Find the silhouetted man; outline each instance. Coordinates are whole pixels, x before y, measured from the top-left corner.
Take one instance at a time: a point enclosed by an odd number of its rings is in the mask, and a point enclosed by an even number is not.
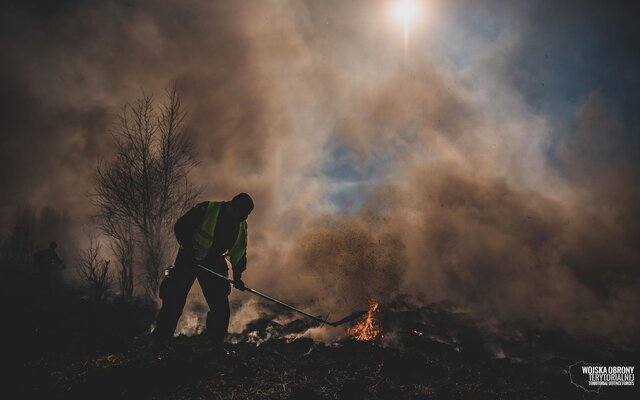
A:
[[[40,279],[41,287],[44,293],[42,294],[52,294],[57,284],[56,274],[58,265],[62,266],[64,268],[63,262],[56,253],[57,243],[52,241],[47,249],[40,250],[34,254],[34,262],[36,267],[36,271]]]
[[[197,277],[210,310],[207,316],[206,331],[215,347],[221,348],[227,332],[230,314],[228,299],[231,289],[229,283],[197,267],[199,263],[223,275],[228,276],[227,259],[231,264],[233,273],[234,287],[244,291],[244,284],[241,279],[242,273],[246,268],[247,224],[246,220],[254,207],[251,197],[245,193],[240,193],[229,202],[208,201],[197,205],[176,221],[174,229],[177,240],[180,246],[174,265],[168,269],[160,288],[160,296],[162,300],[162,307],[157,317],[157,324],[153,334],[156,339],[161,342],[173,335],[187,298],[188,292]]]

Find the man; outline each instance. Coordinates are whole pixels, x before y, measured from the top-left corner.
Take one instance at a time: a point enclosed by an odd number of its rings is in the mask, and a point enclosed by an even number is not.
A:
[[[229,202],[208,201],[196,205],[176,222],[174,229],[177,240],[180,246],[174,265],[168,269],[160,288],[160,296],[162,300],[162,307],[157,317],[157,323],[153,334],[157,341],[161,342],[173,336],[193,281],[197,278],[210,309],[207,315],[206,331],[215,347],[222,348],[228,327],[230,312],[228,299],[231,289],[229,283],[197,267],[196,264],[201,264],[223,275],[228,276],[227,259],[232,265],[234,287],[240,290],[245,290],[241,277],[246,268],[247,224],[246,220],[254,207],[251,197],[245,193],[240,193]]]
[[[41,294],[46,295],[53,295],[58,284],[57,273],[57,266],[59,265],[64,268],[63,262],[57,254],[56,251],[57,246],[56,242],[52,241],[47,249],[40,250],[34,254],[34,263],[41,288]]]

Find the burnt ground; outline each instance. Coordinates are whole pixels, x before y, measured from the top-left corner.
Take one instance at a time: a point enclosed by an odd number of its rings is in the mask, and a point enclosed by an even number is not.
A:
[[[6,398],[151,399],[564,399],[591,399],[630,398],[637,393],[631,387],[605,387],[598,393],[588,393],[572,384],[567,373],[569,365],[582,360],[612,365],[638,365],[639,352],[630,348],[608,344],[599,339],[573,338],[560,331],[546,332],[515,326],[491,327],[477,316],[457,310],[452,304],[442,303],[418,307],[398,302],[382,306],[379,314],[386,337],[373,342],[345,340],[327,344],[298,336],[311,326],[307,321],[295,319],[284,325],[265,319],[253,321],[243,333],[232,336],[224,354],[213,352],[204,336],[177,337],[161,348],[155,348],[146,333],[155,311],[145,303],[95,302],[79,298],[77,293],[66,291],[46,299],[34,297],[23,290],[6,290],[2,292],[5,321],[4,360],[11,368],[4,374],[6,391],[15,395]]]

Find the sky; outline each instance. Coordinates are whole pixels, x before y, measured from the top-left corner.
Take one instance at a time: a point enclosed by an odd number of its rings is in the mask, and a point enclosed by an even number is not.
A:
[[[418,303],[447,299],[505,321],[518,320],[580,334],[636,339],[640,323],[635,315],[640,277],[638,158],[640,35],[638,10],[619,1],[418,0],[405,51],[402,22],[393,17],[394,0],[262,1],[24,1],[3,2],[0,20],[2,61],[0,76],[2,132],[0,136],[0,221],[6,233],[16,209],[24,203],[68,212],[80,247],[95,211],[90,201],[96,165],[109,160],[115,146],[111,131],[123,106],[146,92],[158,98],[175,82],[188,109],[187,132],[195,144],[197,165],[190,177],[205,199],[226,199],[243,190],[253,195],[257,207],[250,218],[249,283],[317,310],[349,311],[365,303],[368,295],[387,300],[405,293]]]

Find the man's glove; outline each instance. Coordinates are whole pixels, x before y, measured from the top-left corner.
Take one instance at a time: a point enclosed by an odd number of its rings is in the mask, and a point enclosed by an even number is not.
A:
[[[245,285],[241,278],[241,275],[239,274],[234,274],[233,285],[236,289],[243,291],[245,290]]]

